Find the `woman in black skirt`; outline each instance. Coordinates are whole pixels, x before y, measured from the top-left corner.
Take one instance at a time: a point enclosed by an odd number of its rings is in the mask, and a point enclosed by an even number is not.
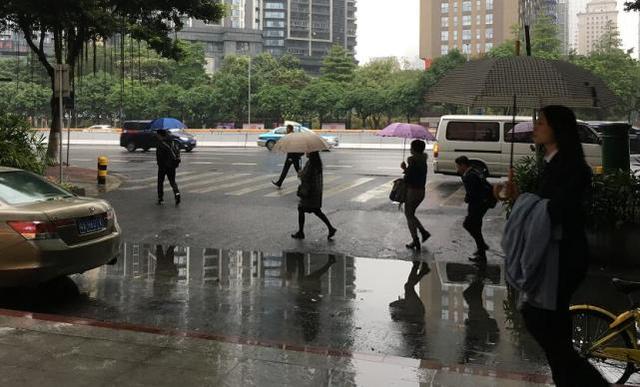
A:
[[[300,199],[298,210],[299,231],[291,236],[295,239],[305,239],[304,229],[306,213],[313,213],[324,222],[328,229],[328,239],[331,240],[335,234],[337,230],[322,211],[323,183],[323,179],[322,162],[318,151],[307,154],[308,160],[303,169],[299,175],[301,181],[297,193]]]

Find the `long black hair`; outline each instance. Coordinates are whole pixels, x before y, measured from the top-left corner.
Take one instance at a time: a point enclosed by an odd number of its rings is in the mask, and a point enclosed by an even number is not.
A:
[[[312,152],[308,154],[308,157],[309,161],[308,161],[310,168],[316,172],[317,173],[322,173],[323,166],[322,163],[319,152],[315,151],[317,152]]]
[[[547,121],[548,125],[552,128],[558,147],[559,152],[562,158],[566,162],[576,162],[586,164],[585,157],[578,131],[578,127],[576,117],[572,110],[562,105],[550,105],[543,108],[541,111]]]

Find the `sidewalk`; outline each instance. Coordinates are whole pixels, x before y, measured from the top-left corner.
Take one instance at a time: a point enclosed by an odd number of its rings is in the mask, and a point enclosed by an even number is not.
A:
[[[267,386],[335,386],[350,385],[377,386],[413,386],[418,385],[463,387],[516,386],[529,387],[545,385],[550,380],[546,375],[519,374],[466,366],[446,365],[433,361],[353,353],[335,353],[327,349],[300,347],[272,343],[252,342],[238,338],[213,336],[198,332],[181,332],[128,324],[110,323],[51,315],[26,313],[0,309],[0,384],[10,386],[34,386],[49,385],[72,386],[226,386],[252,385]]]
[[[84,193],[75,193],[85,196],[96,197],[104,193],[118,189],[122,183],[121,179],[117,176],[110,174],[107,177],[107,183],[103,186],[97,185],[97,169],[89,169],[70,166],[63,166],[63,181],[84,190]],[[45,176],[53,181],[58,182],[59,178],[59,166],[53,166],[46,169]]]

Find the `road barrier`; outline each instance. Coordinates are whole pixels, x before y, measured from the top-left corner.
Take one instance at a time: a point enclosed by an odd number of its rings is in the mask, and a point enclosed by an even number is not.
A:
[[[106,185],[108,162],[108,158],[104,156],[99,156],[98,159],[98,173],[97,178],[98,184],[102,185]]]

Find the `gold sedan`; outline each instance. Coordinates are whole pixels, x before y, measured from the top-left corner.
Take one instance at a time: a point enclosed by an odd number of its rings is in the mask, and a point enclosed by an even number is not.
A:
[[[13,286],[33,284],[47,281],[57,277],[86,271],[115,261],[119,255],[120,230],[113,208],[104,200],[76,196],[35,174],[17,169],[0,167],[0,286]]]

